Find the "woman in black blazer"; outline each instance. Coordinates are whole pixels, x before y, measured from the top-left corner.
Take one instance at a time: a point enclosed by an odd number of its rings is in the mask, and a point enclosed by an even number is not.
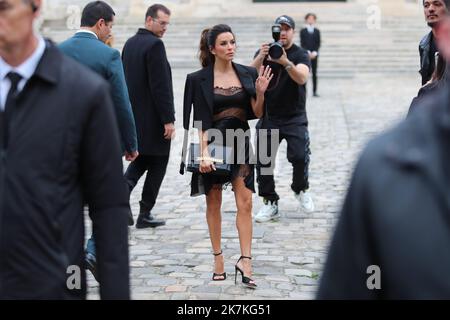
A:
[[[206,214],[215,262],[212,280],[217,281],[225,280],[224,263],[221,246],[221,206],[223,186],[231,183],[235,194],[237,209],[237,226],[240,240],[241,256],[235,266],[236,276],[239,270],[242,277],[242,284],[255,289],[256,285],[251,278],[252,208],[252,192],[254,192],[254,168],[249,160],[250,148],[248,120],[262,117],[264,113],[264,94],[272,77],[271,69],[262,67],[259,73],[253,68],[240,65],[232,62],[236,47],[235,38],[230,27],[226,25],[217,25],[212,28],[203,31],[200,44],[200,62],[204,68],[187,76],[184,101],[184,128],[189,131],[189,118],[192,104],[194,111],[194,127],[198,128],[201,153],[200,173],[193,173],[191,184],[191,196],[205,194],[207,207]],[[232,164],[232,173],[226,176],[217,176],[212,173],[215,169],[207,147],[211,140],[217,140],[218,133],[226,144],[234,149],[236,163]],[[244,130],[247,134],[244,143],[236,143],[235,139],[226,139],[227,130]]]

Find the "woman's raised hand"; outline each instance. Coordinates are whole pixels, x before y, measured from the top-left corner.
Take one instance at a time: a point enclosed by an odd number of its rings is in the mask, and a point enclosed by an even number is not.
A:
[[[256,81],[255,85],[257,94],[264,94],[267,89],[268,86],[273,77],[273,74],[271,69],[269,65],[265,66],[267,67],[261,66],[259,72],[259,76],[256,80]]]

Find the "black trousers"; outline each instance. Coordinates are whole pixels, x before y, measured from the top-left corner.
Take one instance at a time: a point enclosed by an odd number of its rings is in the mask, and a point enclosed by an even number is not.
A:
[[[129,186],[130,194],[144,173],[147,172],[147,173],[142,192],[141,200],[145,206],[150,211],[153,209],[163,180],[166,172],[169,156],[161,156],[139,155],[137,159],[130,164],[125,173],[125,179]]]
[[[258,195],[270,201],[275,201],[279,200],[279,196],[276,192],[273,171],[279,144],[284,138],[287,143],[287,158],[293,167],[293,172],[291,188],[296,194],[309,188],[308,173],[310,158],[310,142],[307,124],[295,118],[277,119],[270,119],[264,118],[259,121],[256,127],[257,163],[256,167],[257,171]],[[271,137],[277,134],[274,130],[278,130],[278,140],[275,148],[271,148]],[[263,154],[267,159],[260,157]]]
[[[317,75],[318,61],[318,57],[314,58],[316,59],[311,60],[312,71],[313,87],[313,93],[316,94],[317,92]]]

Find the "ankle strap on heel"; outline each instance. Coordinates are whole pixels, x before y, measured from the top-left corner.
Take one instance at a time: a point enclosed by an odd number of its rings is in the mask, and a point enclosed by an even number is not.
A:
[[[215,256],[218,256],[222,254],[223,252],[221,249],[219,253],[215,253],[213,252],[214,257]]]
[[[237,262],[241,261],[243,259],[250,259],[251,261],[252,257],[246,256],[240,256],[240,257]]]

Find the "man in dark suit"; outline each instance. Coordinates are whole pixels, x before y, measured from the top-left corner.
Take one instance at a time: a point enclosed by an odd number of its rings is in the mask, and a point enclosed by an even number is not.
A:
[[[115,15],[113,9],[106,3],[102,1],[95,1],[87,4],[82,13],[81,22],[81,29],[71,38],[61,43],[59,47],[64,53],[90,68],[99,74],[109,82],[120,131],[123,148],[125,152],[126,159],[132,161],[138,156],[138,149],[135,122],[131,107],[121,59],[120,52],[107,46],[105,43],[110,37]]]
[[[134,161],[138,155],[138,151],[135,122],[134,117],[132,112],[121,59],[119,51],[111,48],[104,43],[110,38],[115,15],[113,8],[103,1],[95,1],[87,4],[83,10],[81,20],[81,30],[76,33],[73,37],[65,41],[59,45],[60,49],[67,55],[87,66],[100,75],[109,83],[122,139],[122,148],[125,152],[125,156],[128,161]],[[86,256],[86,263],[88,268],[98,281],[94,236],[92,236],[87,243]],[[132,220],[132,215],[130,210],[130,220]]]
[[[318,61],[319,51],[321,44],[321,35],[319,30],[315,26],[317,18],[314,13],[308,13],[305,17],[306,27],[300,31],[300,37],[301,47],[308,50],[309,56],[311,61],[313,84],[313,96],[318,98],[317,89],[317,75]]]
[[[435,40],[435,34],[438,23],[446,14],[450,5],[450,0],[423,0],[424,15],[427,23],[432,29],[428,34],[423,37],[419,44],[420,66],[420,72],[422,80],[422,85],[425,85],[431,78],[435,69],[435,55],[437,51]]]
[[[131,192],[143,174],[147,171],[140,204],[140,210],[136,225],[137,228],[157,227],[165,224],[165,221],[155,219],[151,212],[155,204],[166,170],[169,158],[171,140],[175,134],[174,121],[175,121],[171,69],[167,59],[164,45],[161,39],[164,35],[170,22],[170,11],[164,5],[153,5],[147,10],[145,28],[139,29],[137,33],[127,41],[124,47],[122,56],[129,93],[136,122],[140,154],[136,160],[130,164],[125,174]]]
[[[51,42],[47,42],[33,32],[33,22],[38,15],[41,0],[0,0],[0,245],[0,299],[84,299],[86,294],[86,275],[84,271],[84,225],[83,204],[88,203],[97,241],[100,296],[106,299],[129,299],[129,275],[127,221],[129,207],[126,188],[123,181],[118,129],[107,83],[95,73],[62,54]]]

